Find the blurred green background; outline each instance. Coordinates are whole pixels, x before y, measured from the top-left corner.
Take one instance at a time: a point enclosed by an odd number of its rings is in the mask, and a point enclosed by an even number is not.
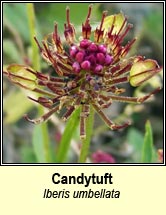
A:
[[[140,163],[142,154],[143,141],[145,130],[145,123],[148,118],[152,126],[154,141],[154,151],[163,147],[163,92],[162,90],[156,95],[154,100],[142,105],[126,105],[119,103],[114,103],[106,113],[113,119],[132,119],[132,125],[122,131],[110,131],[96,115],[88,162],[95,162],[93,154],[100,152],[104,152],[113,157],[114,163]],[[4,118],[3,125],[3,163],[33,163],[46,162],[43,158],[44,149],[38,143],[43,141],[39,130],[35,129],[35,126],[23,119],[23,115],[27,112],[29,116],[37,117],[37,109],[35,104],[26,98],[31,94],[11,84],[5,76],[3,82],[3,114]],[[144,3],[94,3],[91,21],[93,28],[97,25],[100,20],[103,10],[108,10],[109,15],[123,11],[124,14],[128,16],[128,22],[134,24],[134,27],[126,38],[126,42],[136,35],[138,39],[134,47],[131,51],[133,55],[136,53],[143,56],[157,60],[159,65],[163,65],[163,3]],[[26,3],[3,3],[3,58],[4,68],[11,63],[18,63],[31,65],[32,53],[27,15]],[[63,29],[66,16],[65,11],[67,4],[70,8],[71,14],[71,21],[75,26],[78,36],[81,31],[81,24],[86,18],[89,3],[34,3],[35,8],[37,31],[37,38],[41,41],[44,36],[53,31],[54,20],[58,23],[59,31],[63,36]],[[49,146],[50,158],[49,162],[53,163],[56,162],[56,155],[61,137],[61,132],[64,128],[65,124],[60,119],[57,114],[47,123],[49,134]],[[79,128],[74,136],[66,161],[68,163],[76,163],[80,147],[79,132]],[[49,73],[53,70],[41,58],[41,71],[44,73]],[[136,90],[129,86],[127,90],[128,95],[140,95],[143,93],[141,88]],[[159,85],[162,80],[162,74],[157,80],[151,81],[150,86]],[[152,162],[158,162],[156,153]],[[145,86],[146,92],[151,88]]]

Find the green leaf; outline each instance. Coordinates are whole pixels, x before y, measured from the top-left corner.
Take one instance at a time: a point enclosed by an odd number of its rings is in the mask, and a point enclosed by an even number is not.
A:
[[[46,163],[46,159],[44,145],[44,140],[42,132],[42,126],[41,124],[39,125],[35,125],[34,128],[33,132],[32,143],[34,150],[37,160],[38,163]]]
[[[59,147],[57,157],[57,162],[60,163],[65,162],[70,145],[70,143],[74,133],[76,132],[77,127],[79,123],[80,108],[79,108],[75,110],[70,118],[67,123],[63,134],[62,137]]]
[[[47,123],[42,123],[34,128],[33,142],[34,150],[36,154],[37,158],[39,162],[46,162],[48,163],[52,161],[51,159],[51,155],[50,150],[51,150],[50,145],[49,135],[48,132]],[[32,3],[27,3],[26,5],[27,11],[27,15],[29,27],[30,35],[32,50],[32,54],[33,58],[32,63],[34,69],[40,71],[40,62],[38,52],[38,48],[35,42],[34,41],[34,35],[36,35],[36,20],[34,8],[34,4]],[[39,115],[43,115],[44,111],[44,110],[42,106],[38,106],[38,109]],[[33,83],[35,84],[35,82],[34,77],[31,77]]]
[[[21,164],[22,163],[35,163],[37,162],[36,159],[33,149],[30,145],[27,145],[23,144],[20,149]]]
[[[23,65],[16,64],[12,64],[10,65],[6,68],[6,72],[7,72],[9,77],[11,81],[20,86],[20,84],[23,88],[31,90],[34,90],[37,85],[36,80],[36,76],[33,74],[27,71],[27,67]],[[31,69],[30,67],[29,69]]]
[[[142,155],[142,162],[145,163],[152,163],[153,161],[153,152],[154,154],[153,141],[152,130],[150,122],[151,121],[147,121],[145,125],[145,133],[143,146]]]
[[[28,20],[30,36],[30,38],[32,49],[32,64],[34,69],[38,71],[40,71],[40,63],[39,52],[38,47],[34,39],[34,36],[37,36],[36,23],[35,13],[34,9],[34,5],[31,3],[26,3],[27,8]]]

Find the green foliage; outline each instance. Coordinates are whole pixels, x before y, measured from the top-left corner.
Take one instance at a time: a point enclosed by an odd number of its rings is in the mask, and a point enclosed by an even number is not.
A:
[[[42,127],[47,125],[43,124],[42,125],[38,125],[34,126],[33,132],[32,143],[33,147],[36,157],[38,163],[46,163],[50,162],[51,158],[50,160],[50,153],[49,151],[50,149],[48,137],[46,132],[48,131],[46,129],[42,129],[44,128]]]
[[[129,144],[133,147],[132,162],[137,163],[152,163],[157,161],[157,155],[153,142],[153,135],[151,126],[150,121],[147,121],[145,125],[145,133],[144,135],[138,130],[134,128],[130,128],[127,135],[127,140]]]
[[[63,133],[62,138],[60,142],[58,151],[57,156],[57,162],[60,163],[65,162],[66,160],[67,155],[70,145],[71,140],[78,126],[79,122],[80,108],[79,108],[75,110],[69,120],[67,121],[64,132]]]
[[[147,121],[145,125],[145,133],[143,146],[142,155],[142,163],[152,163],[153,161],[153,152],[154,150],[153,145],[153,141],[152,130],[151,126],[150,121]]]
[[[153,38],[154,38],[162,40],[163,34],[163,15],[161,11],[162,11],[162,7],[160,11],[159,10],[155,10],[151,11],[151,12],[146,18],[144,22],[144,29],[146,32],[148,28],[148,34],[154,35],[150,37]],[[155,29],[154,31],[154,27],[155,25]]]
[[[34,69],[38,71],[40,71],[40,58],[38,53],[39,53],[38,47],[34,39],[34,36],[37,36],[36,25],[36,20],[35,16],[34,7],[32,3],[27,3],[26,6],[27,6],[28,20],[29,30],[30,34],[30,38],[32,49],[32,64]]]
[[[64,28],[64,24],[66,21],[66,7],[69,6],[70,8],[70,17],[71,23],[72,23],[76,26],[76,30],[79,31],[78,28],[81,29],[81,25],[84,21],[86,17],[88,9],[89,3],[44,3],[44,8],[42,4],[35,8],[39,19],[42,24],[42,30],[43,34],[47,34],[53,31],[53,23],[55,20],[58,24],[58,27],[60,34],[63,34]],[[94,4],[93,6],[92,17],[94,18],[99,17],[100,13],[98,9],[98,4]]]
[[[36,163],[38,162],[35,155],[34,150],[31,146],[32,145],[22,145],[20,149],[21,162],[24,163]]]
[[[33,139],[32,141],[34,148],[35,153],[39,162],[48,163],[50,162],[50,155],[49,151],[50,149],[49,142],[50,144],[48,131],[46,123],[43,123],[35,127],[34,128],[33,135]],[[34,38],[33,38],[36,33],[36,20],[35,15],[34,6],[32,3],[28,3],[26,4],[27,8],[28,20],[30,35],[32,50],[32,56],[33,56],[32,60],[32,64],[35,70],[40,71],[40,61],[38,53],[38,48],[35,42],[34,43]],[[38,107],[38,111],[41,116],[44,112],[43,107],[39,106]]]

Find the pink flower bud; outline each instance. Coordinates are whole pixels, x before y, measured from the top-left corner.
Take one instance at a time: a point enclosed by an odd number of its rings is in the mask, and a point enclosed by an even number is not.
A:
[[[87,48],[91,43],[89,40],[85,39],[83,39],[80,43],[80,47],[83,48]]]
[[[81,68],[86,70],[90,69],[91,64],[90,63],[88,60],[86,60],[81,63]]]
[[[98,48],[96,44],[95,43],[91,43],[89,47],[88,46],[88,50],[94,52],[98,50]]]
[[[79,51],[76,55],[76,59],[79,63],[83,62],[85,54],[83,51]]]
[[[75,57],[77,52],[78,52],[78,48],[76,46],[72,46],[70,49],[70,56],[74,58]]]
[[[85,57],[85,61],[86,60],[90,61],[91,65],[94,66],[96,65],[96,58],[94,54],[90,54],[89,56]]]
[[[107,51],[107,49],[105,45],[99,45],[98,48],[99,51],[105,54]]]
[[[105,58],[105,65],[110,65],[113,61],[113,57],[107,54]]]
[[[97,53],[97,61],[98,63],[103,65],[105,62],[105,55],[102,53]]]

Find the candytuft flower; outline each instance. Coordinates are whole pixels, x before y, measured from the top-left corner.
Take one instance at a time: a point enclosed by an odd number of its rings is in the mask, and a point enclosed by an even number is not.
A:
[[[29,97],[32,100],[49,109],[47,113],[37,119],[31,119],[26,115],[26,119],[31,122],[36,124],[44,122],[53,114],[60,111],[63,107],[67,109],[62,118],[66,121],[70,117],[74,110],[81,106],[80,121],[80,134],[81,138],[86,138],[85,127],[85,121],[89,114],[90,104],[92,106],[108,126],[113,130],[124,128],[130,124],[128,121],[121,125],[118,125],[113,122],[104,114],[103,109],[107,108],[115,101],[133,103],[142,103],[154,94],[160,90],[160,87],[150,93],[140,98],[121,96],[125,89],[119,87],[120,84],[127,83],[135,87],[140,85],[162,70],[155,60],[145,59],[141,56],[137,56],[126,58],[126,56],[136,40],[136,38],[124,45],[123,41],[126,35],[133,26],[127,23],[127,18],[121,13],[109,16],[105,10],[99,25],[96,29],[92,29],[90,22],[92,7],[90,4],[86,19],[82,26],[82,36],[78,42],[76,39],[76,34],[74,26],[70,21],[70,10],[67,6],[66,13],[66,22],[64,25],[64,35],[69,48],[65,49],[58,32],[58,23],[54,24],[54,31],[43,40],[41,46],[36,37],[34,38],[39,48],[41,55],[48,63],[52,65],[57,76],[46,75],[27,66],[15,64],[10,65],[4,73],[7,75],[12,82],[24,88],[43,95],[37,99]]]

